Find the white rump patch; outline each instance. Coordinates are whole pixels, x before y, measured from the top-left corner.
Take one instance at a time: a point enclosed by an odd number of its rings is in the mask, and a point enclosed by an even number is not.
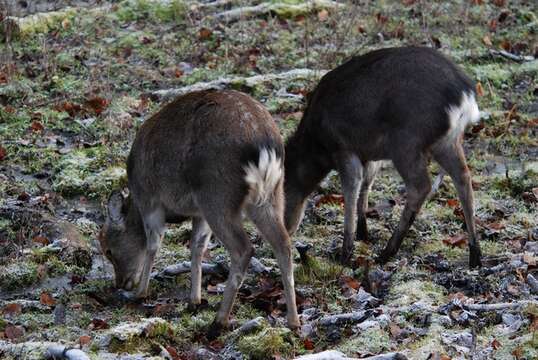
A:
[[[277,185],[283,176],[282,164],[282,160],[278,158],[274,149],[263,148],[260,152],[258,164],[256,165],[250,162],[244,167],[245,173],[246,171],[245,179],[250,188],[249,197],[251,202],[259,207],[264,204],[269,200]]]
[[[463,92],[461,101],[460,105],[456,106],[452,105],[447,109],[447,113],[449,117],[450,127],[449,134],[457,135],[461,134],[469,123],[476,123],[480,118],[480,113],[475,98],[474,94],[471,92]]]

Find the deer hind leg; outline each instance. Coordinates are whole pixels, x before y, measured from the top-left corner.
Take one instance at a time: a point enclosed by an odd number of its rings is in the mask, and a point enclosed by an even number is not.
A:
[[[391,237],[387,245],[378,258],[378,262],[384,263],[397,253],[404,238],[415,219],[422,205],[429,193],[431,188],[431,182],[427,167],[428,162],[423,154],[419,154],[411,159],[403,157],[398,159],[394,159],[394,164],[405,182],[407,197],[406,203],[397,228]]]
[[[471,268],[477,267],[481,267],[481,252],[479,243],[476,232],[474,217],[474,199],[470,172],[467,166],[462,145],[459,138],[452,141],[448,141],[438,144],[433,150],[433,154],[434,158],[439,164],[450,176],[455,186],[463,209],[466,226],[469,236],[469,264]]]
[[[250,241],[242,226],[241,208],[230,204],[234,203],[230,199],[235,197],[236,194],[230,194],[230,188],[223,188],[219,186],[215,186],[212,190],[211,194],[207,193],[199,195],[195,198],[202,215],[212,231],[221,242],[227,250],[230,256],[230,269],[229,274],[221,303],[214,322],[207,336],[212,339],[219,335],[222,328],[228,327],[229,318],[238,290],[242,284],[245,274],[254,250]]]
[[[294,284],[293,261],[290,237],[287,232],[283,220],[283,196],[281,183],[275,190],[276,196],[274,195],[271,201],[260,206],[251,205],[247,205],[246,209],[249,217],[254,223],[264,237],[271,245],[278,262],[282,277],[287,308],[287,314],[288,326],[291,328],[296,328],[300,326],[297,309]]]
[[[368,237],[366,213],[368,206],[368,195],[374,180],[380,167],[381,162],[370,161],[365,163],[364,164],[364,173],[357,204],[357,234],[356,239],[361,240],[366,242],[369,240]]]
[[[190,298],[191,304],[196,305],[201,304],[201,291],[202,273],[201,264],[203,255],[207,247],[208,242],[211,238],[212,232],[207,222],[203,218],[195,217],[192,221],[191,253],[191,293]]]
[[[341,263],[348,264],[353,254],[354,242],[356,235],[356,229],[357,203],[359,188],[360,188],[363,174],[363,166],[359,158],[353,154],[342,154],[338,160],[338,168],[341,181],[342,189],[344,200],[344,236],[341,257]]]

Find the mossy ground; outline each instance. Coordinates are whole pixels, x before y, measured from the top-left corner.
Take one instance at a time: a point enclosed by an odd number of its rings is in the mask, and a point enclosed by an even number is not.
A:
[[[323,331],[309,343],[284,329],[284,309],[276,275],[248,275],[231,317],[235,327],[259,315],[276,320],[237,339],[224,335],[214,343],[204,339],[222,296],[213,291],[224,278],[206,277],[203,294],[210,304],[193,315],[186,307],[190,282],[186,274],[171,280],[153,280],[147,304],[126,306],[111,296],[110,269],[100,258],[96,235],[103,220],[101,207],[112,188],[125,184],[125,160],[139,124],[161,105],[150,93],[155,90],[179,87],[226,77],[276,73],[296,68],[332,69],[350,56],[383,47],[411,44],[433,46],[454,59],[481,85],[480,108],[486,115],[480,124],[467,132],[465,142],[474,185],[481,243],[486,259],[507,258],[522,253],[521,243],[537,237],[538,207],[531,197],[538,184],[537,153],[537,60],[520,63],[488,54],[490,49],[505,49],[519,55],[534,56],[538,41],[536,6],[532,1],[378,1],[342,2],[346,7],[320,12],[270,14],[227,23],[215,21],[211,15],[225,8],[196,6],[182,1],[127,0],[106,5],[99,9],[81,9],[0,45],[0,207],[8,209],[0,214],[0,298],[6,305],[19,299],[37,300],[44,290],[67,307],[64,324],[55,324],[53,310],[26,308],[14,316],[4,312],[3,323],[22,325],[27,332],[15,341],[45,340],[56,337],[75,345],[83,334],[92,338],[86,348],[98,358],[99,318],[110,327],[149,316],[161,316],[173,324],[174,333],[117,344],[108,350],[138,352],[158,356],[161,346],[171,346],[188,359],[200,347],[222,352],[230,344],[249,358],[289,358],[311,349],[335,348],[351,356],[395,350],[406,351],[412,360],[425,358],[432,352],[451,353],[440,340],[442,332],[466,330],[434,321],[427,335],[398,339],[388,326],[345,330],[346,337],[336,339]],[[389,307],[412,305],[416,300],[434,306],[445,304],[452,293],[462,292],[479,300],[491,295],[498,301],[511,301],[530,297],[517,273],[483,277],[467,270],[467,249],[448,246],[442,241],[465,231],[453,184],[447,178],[435,197],[424,207],[395,261],[388,267],[394,272],[383,304]],[[343,212],[339,204],[329,203],[317,206],[311,203],[296,238],[313,246],[311,266],[297,265],[296,276],[304,308],[311,304],[329,315],[352,310],[341,281],[342,275],[361,282],[366,270],[343,268],[333,262],[328,249],[342,238]],[[405,196],[399,176],[388,164],[375,181],[369,203],[378,210],[368,220],[371,245],[356,243],[355,256],[371,260],[387,241],[403,207]],[[275,81],[249,88],[240,83],[234,85],[264,103],[276,119],[284,137],[292,133],[300,120],[305,101],[281,93],[302,94],[315,87],[316,78],[292,82]],[[486,347],[496,338],[502,345],[494,354],[496,359],[511,359],[516,350],[529,359],[536,355],[536,332],[528,323],[511,336],[498,336],[495,323],[477,331],[477,347]],[[51,241],[61,237],[48,220],[60,219],[73,223],[93,257],[93,266],[60,253],[49,253],[35,237],[44,237]],[[155,270],[188,258],[189,224],[168,229]],[[314,195],[328,195],[341,191],[337,175],[333,172]],[[268,244],[256,242],[256,256],[267,266],[277,267]],[[409,314],[393,317],[401,329],[416,324]],[[226,253],[218,243],[209,253],[208,262]],[[441,276],[435,269],[436,262],[447,260],[449,270]],[[237,0],[234,6],[260,2]],[[248,225],[248,232],[255,240],[255,230]],[[506,278],[513,287],[507,292]],[[70,282],[69,293],[62,290]]]

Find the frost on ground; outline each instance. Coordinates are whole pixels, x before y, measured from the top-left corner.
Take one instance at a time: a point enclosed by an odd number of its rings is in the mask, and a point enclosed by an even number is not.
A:
[[[60,2],[35,1],[28,10],[7,7],[0,1],[0,17],[13,16],[0,28],[0,359],[42,359],[47,351],[96,359],[241,359],[308,358],[437,359],[530,359],[538,357],[538,162],[537,11],[534,1],[337,1],[248,1],[244,0],[190,1],[125,0],[107,3],[69,2],[76,10]],[[431,46],[451,57],[476,81],[481,120],[466,131],[465,143],[475,191],[476,218],[485,257],[483,270],[468,270],[463,213],[450,180],[446,178],[421,213],[397,257],[382,268],[371,262],[387,241],[403,207],[406,191],[390,164],[385,165],[371,193],[368,215],[370,244],[356,243],[353,267],[343,267],[333,260],[343,237],[342,200],[338,178],[333,172],[310,199],[302,226],[294,239],[297,248],[295,275],[302,328],[295,333],[284,327],[285,308],[277,265],[268,245],[259,239],[252,226],[245,224],[257,251],[232,314],[232,328],[213,342],[204,338],[220,301],[229,260],[217,238],[212,240],[204,260],[204,305],[195,312],[187,307],[190,224],[169,227],[154,270],[149,297],[142,303],[124,303],[113,288],[111,266],[99,253],[97,235],[103,220],[102,206],[111,190],[125,184],[125,160],[139,124],[166,100],[166,95],[206,86],[239,89],[258,99],[271,111],[285,138],[296,128],[304,110],[305,97],[322,74],[350,56],[383,47],[409,44]],[[432,174],[440,173],[437,165],[431,165]]]

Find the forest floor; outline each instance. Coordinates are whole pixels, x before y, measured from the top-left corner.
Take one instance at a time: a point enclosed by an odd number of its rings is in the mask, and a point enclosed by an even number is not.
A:
[[[261,13],[221,14],[230,9],[262,2],[237,0],[205,2],[174,0],[128,0],[119,2],[77,3],[81,7],[29,18],[10,18],[11,30],[0,35],[0,359],[39,359],[51,344],[79,347],[93,359],[138,358],[194,359],[286,359],[324,350],[336,350],[353,359],[397,351],[410,359],[538,359],[538,98],[538,10],[534,0],[380,1],[327,2],[267,1]],[[338,176],[332,172],[310,199],[303,223],[293,240],[296,244],[311,245],[305,262],[295,250],[298,303],[303,327],[294,333],[284,326],[285,307],[277,267],[269,246],[258,238],[252,225],[245,225],[256,246],[255,258],[232,313],[232,329],[211,342],[204,336],[219,304],[228,256],[217,239],[213,239],[204,261],[220,270],[204,276],[203,294],[208,306],[194,313],[187,309],[189,273],[172,276],[162,271],[168,266],[189,260],[190,224],[169,227],[157,260],[149,297],[140,304],[124,304],[114,295],[112,267],[101,255],[96,237],[104,220],[103,205],[112,189],[125,184],[125,160],[139,124],[167,100],[162,91],[225,78],[237,78],[223,85],[246,92],[268,107],[286,138],[297,125],[304,109],[304,94],[312,90],[324,70],[331,69],[353,55],[384,47],[411,44],[435,47],[458,63],[477,83],[482,120],[466,132],[465,143],[475,191],[476,218],[484,256],[484,268],[469,270],[463,214],[453,186],[448,178],[422,210],[396,258],[382,268],[371,263],[394,229],[405,200],[405,188],[391,164],[386,165],[373,186],[368,214],[369,235],[375,244],[356,243],[354,267],[342,267],[332,259],[343,233],[343,215]],[[254,82],[241,79],[264,74],[279,74],[295,69],[313,69],[293,76]],[[326,316],[353,313],[346,321],[329,322]],[[438,174],[438,166],[431,164],[432,175]],[[5,25],[9,13],[0,12]]]

